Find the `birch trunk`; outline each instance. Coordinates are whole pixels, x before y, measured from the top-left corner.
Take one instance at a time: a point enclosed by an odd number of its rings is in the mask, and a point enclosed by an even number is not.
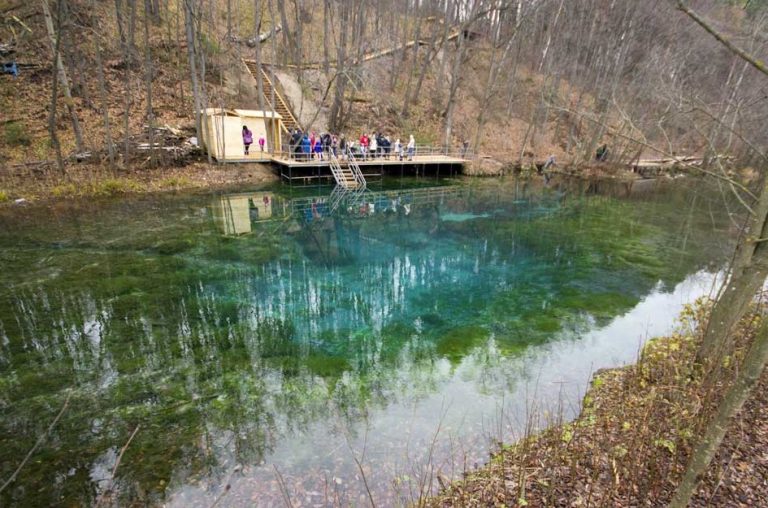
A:
[[[65,96],[65,105],[70,116],[75,137],[76,147],[78,152],[83,152],[83,138],[73,100],[66,71],[62,61],[60,49],[61,45],[61,32],[57,35],[54,29],[53,20],[49,9],[47,0],[42,0],[42,4],[45,21],[51,47],[54,54],[58,79]],[[58,10],[60,14],[62,10],[61,5]],[[63,28],[59,26],[59,33]],[[60,5],[63,0],[58,0]]]

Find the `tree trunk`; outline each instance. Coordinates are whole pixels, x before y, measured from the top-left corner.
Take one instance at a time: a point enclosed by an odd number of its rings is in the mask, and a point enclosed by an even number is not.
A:
[[[730,278],[724,290],[712,309],[703,341],[697,356],[697,361],[708,369],[715,365],[722,352],[727,351],[731,341],[731,334],[735,326],[747,311],[750,303],[768,275],[768,269],[758,260],[767,255],[766,237],[768,233],[768,177],[766,177],[758,200],[754,208],[749,227],[739,245],[732,265]]]
[[[101,49],[98,38],[94,38],[95,52],[97,70],[97,74],[99,87],[104,128],[105,143],[108,155],[110,166],[114,166],[115,162],[115,151],[112,139],[109,111],[107,98],[108,94],[106,84]],[[91,0],[91,9],[95,11],[95,0]]]
[[[285,8],[286,1],[282,0],[277,0],[277,3],[282,24],[284,28],[282,31],[285,43],[285,47],[288,48],[288,54],[295,64],[300,64],[301,62],[295,60],[298,52],[295,47],[294,40],[292,35]]]
[[[198,140],[198,144],[202,144],[202,136],[201,113],[202,104],[199,85],[196,59],[195,52],[196,42],[195,26],[194,22],[195,14],[195,10],[192,4],[193,0],[184,0],[185,26],[188,58],[190,69],[190,76],[193,92],[194,112],[196,135]]]
[[[331,9],[330,0],[324,0],[323,5],[324,10],[323,11],[323,67],[326,77],[330,72],[330,56],[329,43],[330,19]]]
[[[49,134],[56,158],[58,171],[63,175],[65,174],[65,169],[60,146],[56,129],[56,118],[58,98],[58,84],[59,80],[56,72],[60,59],[59,55],[61,39],[60,33],[56,35],[53,49],[52,74],[51,100],[48,123]],[[43,4],[46,15],[46,20],[50,19],[50,13],[45,0]],[[61,5],[64,0],[58,0],[57,5],[57,14],[61,15]]]
[[[745,357],[738,375],[733,386],[729,389],[714,418],[709,424],[705,433],[694,452],[684,476],[670,504],[670,508],[685,508],[693,495],[701,477],[705,474],[725,435],[732,419],[739,411],[759,381],[768,359],[768,319],[764,316],[757,334]]]
[[[424,56],[415,88],[410,96],[406,94],[403,106],[402,115],[407,118],[410,105],[418,100],[420,94],[424,79],[427,73],[430,63],[433,61],[439,50],[437,43],[438,36],[440,32],[438,30],[434,30],[430,40],[430,44],[429,48]],[[445,41],[443,40],[440,47],[444,46]]]
[[[261,43],[259,38],[262,20],[261,7],[261,0],[254,0],[254,34],[256,42],[254,50],[256,65],[259,70],[256,76],[258,98],[257,99],[259,110],[264,111],[265,107],[264,100],[264,91],[262,71],[262,60]]]
[[[152,104],[152,75],[153,77],[150,42],[150,33],[149,29],[150,23],[150,15],[152,8],[152,0],[144,0],[144,33],[145,55],[145,73],[146,95],[146,118],[148,126],[148,133],[150,160],[150,167],[156,167],[156,154],[154,146],[154,116]]]
[[[227,12],[226,13],[227,30],[226,35],[228,41],[230,41],[232,36],[232,18],[231,11],[232,7],[231,4],[231,0],[227,0],[226,5]]]
[[[59,34],[57,35],[54,29],[52,17],[48,5],[47,0],[42,0],[42,5],[47,29],[51,47],[56,57],[56,66],[58,78],[63,90],[65,97],[65,105],[70,116],[75,137],[76,147],[78,152],[83,152],[83,139],[69,84],[65,68],[63,64],[60,51],[62,34],[61,35],[62,28],[60,24],[59,29]],[[58,13],[63,12],[63,0],[59,0]]]

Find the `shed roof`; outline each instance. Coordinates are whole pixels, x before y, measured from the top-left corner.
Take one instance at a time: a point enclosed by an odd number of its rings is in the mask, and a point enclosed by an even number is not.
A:
[[[249,117],[269,118],[273,118],[282,119],[283,117],[279,113],[271,111],[254,110],[238,109],[233,110],[240,116]]]
[[[240,109],[216,108],[207,108],[202,111],[204,115],[209,116],[215,115],[234,116],[253,118],[271,118],[282,119],[283,117],[278,113],[271,111],[252,110]]]

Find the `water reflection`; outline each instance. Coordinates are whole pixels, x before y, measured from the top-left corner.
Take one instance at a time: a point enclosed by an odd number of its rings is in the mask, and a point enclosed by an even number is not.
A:
[[[284,216],[285,212],[285,203],[275,203],[276,198],[275,194],[270,192],[254,192],[223,195],[213,199],[211,206],[212,216],[220,231],[226,235],[239,235],[252,232],[254,223]]]
[[[70,408],[18,480],[0,496],[3,505],[89,504],[107,487],[116,455],[137,425],[141,427],[120,465],[117,484],[121,502],[207,506],[231,483],[227,501],[236,505],[282,503],[274,465],[293,495],[313,503],[356,503],[364,486],[354,477],[364,444],[374,494],[385,503],[396,479],[406,498],[415,469],[432,467],[423,454],[439,424],[444,432],[432,459],[442,464],[444,474],[483,459],[489,436],[511,431],[495,417],[502,403],[517,411],[525,406],[524,388],[544,378],[582,380],[590,362],[627,361],[637,349],[636,325],[655,317],[662,325],[669,322],[679,302],[701,292],[707,274],[691,275],[718,258],[712,240],[712,214],[699,224],[678,211],[711,204],[680,190],[630,202],[558,189],[544,191],[515,182],[503,185],[374,192],[332,209],[333,195],[305,196],[299,199],[267,192],[78,205],[85,209],[35,211],[24,217],[0,217],[0,257],[4,290],[0,295],[0,476],[7,478],[58,411],[68,389],[73,392]],[[667,303],[664,312],[642,308],[649,301]],[[605,333],[628,315],[630,325]]]

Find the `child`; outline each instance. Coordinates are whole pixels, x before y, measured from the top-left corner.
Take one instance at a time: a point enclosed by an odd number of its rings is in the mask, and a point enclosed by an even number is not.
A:
[[[265,140],[264,136],[260,136],[258,140],[258,145],[259,143],[260,151],[263,153],[264,152]]]

